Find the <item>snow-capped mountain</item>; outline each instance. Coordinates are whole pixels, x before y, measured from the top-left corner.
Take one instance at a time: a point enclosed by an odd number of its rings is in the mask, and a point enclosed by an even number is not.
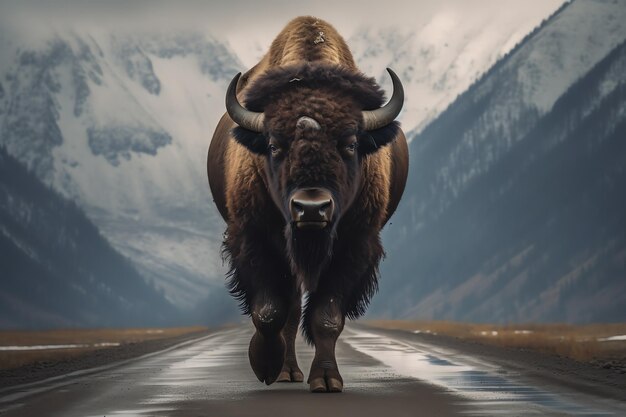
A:
[[[386,232],[388,258],[383,266],[382,297],[375,300],[374,309],[380,314],[468,320],[530,321],[539,320],[591,321],[624,320],[626,228],[626,202],[621,191],[626,185],[626,151],[626,8],[623,2],[607,0],[577,0],[563,8],[496,65],[410,142],[411,171],[404,199]]]
[[[236,57],[220,42],[197,33],[179,33],[167,36],[109,34],[97,36],[73,33],[52,34],[35,49],[15,49],[13,63],[2,76],[1,128],[0,140],[9,152],[21,160],[43,180],[82,205],[115,246],[138,264],[146,275],[156,281],[172,300],[183,306],[191,306],[207,293],[210,284],[220,283],[223,275],[218,252],[222,226],[212,206],[205,176],[205,154],[212,130],[221,112],[224,87],[241,66]]]
[[[41,18],[34,24],[0,25],[0,144],[38,175],[40,179],[80,205],[118,251],[134,261],[141,272],[179,306],[189,308],[220,293],[227,297],[223,287],[224,270],[219,252],[224,226],[210,199],[205,170],[206,152],[214,127],[222,113],[225,88],[234,74],[249,68],[250,56],[239,58],[228,44],[233,35],[211,35],[208,30],[135,27],[108,29],[96,25],[57,23],[48,27]],[[546,1],[524,13],[511,13],[508,6],[496,4],[488,11],[465,16],[446,4],[430,10],[406,30],[381,23],[348,33],[336,27],[345,36],[361,69],[389,85],[383,67],[390,66],[403,76],[408,104],[401,117],[405,130],[421,128],[556,7],[560,0]],[[252,37],[239,52],[256,55],[269,46]]]
[[[375,76],[387,90],[392,86],[385,69],[389,66],[398,73],[407,92],[405,103],[400,119],[405,131],[420,131],[475,81],[555,10],[558,4],[547,2],[542,5],[536,5],[525,12],[515,11],[505,2],[498,2],[478,13],[467,13],[460,8],[442,7],[427,18],[416,18],[416,25],[385,27],[362,27],[349,37],[348,42],[360,68],[366,73]]]
[[[529,38],[507,58],[497,63],[481,81],[477,83],[447,110],[445,114],[457,114],[455,123],[437,121],[429,126],[425,136],[418,135],[411,161],[420,172],[411,190],[415,193],[404,203],[410,205],[413,221],[412,226],[418,228],[437,215],[475,178],[484,173],[516,143],[523,138],[539,119],[548,112],[559,97],[576,81],[583,76],[623,40],[626,33],[626,8],[621,1],[585,0],[569,3],[546,24]]]

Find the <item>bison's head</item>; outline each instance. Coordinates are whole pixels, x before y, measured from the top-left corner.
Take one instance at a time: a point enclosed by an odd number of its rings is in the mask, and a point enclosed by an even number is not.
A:
[[[285,231],[293,269],[306,275],[318,275],[329,258],[337,226],[354,201],[361,188],[362,181],[360,165],[363,159],[391,141],[398,132],[399,126],[394,120],[400,112],[403,102],[403,88],[397,76],[389,69],[394,88],[393,96],[383,108],[383,94],[374,80],[342,67],[305,64],[298,66],[270,70],[258,79],[247,89],[244,108],[237,99],[236,90],[239,74],[233,79],[227,93],[226,104],[229,115],[239,126],[232,131],[236,140],[254,153],[265,158],[265,178],[270,195],[285,219]]]

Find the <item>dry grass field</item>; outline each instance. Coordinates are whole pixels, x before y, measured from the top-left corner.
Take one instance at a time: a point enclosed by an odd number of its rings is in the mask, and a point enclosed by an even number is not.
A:
[[[438,334],[460,338],[498,346],[537,350],[546,353],[567,357],[584,362],[615,360],[626,360],[626,340],[602,340],[615,336],[626,335],[626,323],[608,324],[572,325],[564,324],[527,324],[505,325],[481,324],[441,321],[413,321],[391,320],[377,320],[365,322],[370,326],[389,329],[397,329],[410,331],[415,333]]]
[[[10,369],[37,362],[43,365],[70,359],[98,350],[115,348],[119,346],[152,340],[178,337],[187,334],[206,331],[205,327],[192,327],[137,329],[74,329],[39,331],[0,331],[0,369]]]

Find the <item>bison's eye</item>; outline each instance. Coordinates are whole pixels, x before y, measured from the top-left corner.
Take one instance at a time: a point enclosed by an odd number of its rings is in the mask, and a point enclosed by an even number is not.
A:
[[[268,148],[271,154],[274,155],[278,154],[279,150],[279,148],[277,146],[273,144],[269,144]]]

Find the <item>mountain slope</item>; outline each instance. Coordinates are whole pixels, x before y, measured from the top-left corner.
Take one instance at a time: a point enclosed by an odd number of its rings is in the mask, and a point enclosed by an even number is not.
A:
[[[236,58],[223,43],[196,32],[178,32],[165,35],[116,33],[93,34],[68,30],[41,34],[38,43],[14,47],[3,81],[4,98],[0,102],[0,141],[10,153],[28,166],[40,179],[80,205],[117,249],[133,260],[144,275],[165,291],[168,298],[182,307],[190,309],[214,287],[221,287],[224,273],[219,256],[219,238],[222,232],[222,223],[210,199],[205,170],[205,155],[211,130],[221,113],[224,89],[231,76],[242,68]]]
[[[517,321],[522,320],[566,320],[571,321],[620,320],[626,317],[622,301],[626,292],[623,276],[626,271],[626,201],[619,190],[626,186],[624,140],[626,136],[626,9],[617,2],[597,0],[572,2],[454,103],[411,143],[411,174],[404,201],[386,232],[389,255],[384,265],[381,301],[373,306],[379,314],[477,320]]]
[[[137,273],[129,261],[113,250],[94,225],[75,204],[63,198],[42,183],[0,147],[0,261],[2,278],[0,282],[0,328],[83,326],[137,326],[175,324],[181,319],[180,313]]]

